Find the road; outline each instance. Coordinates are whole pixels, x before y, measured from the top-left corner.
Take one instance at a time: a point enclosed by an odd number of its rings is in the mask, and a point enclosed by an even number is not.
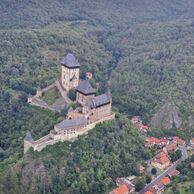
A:
[[[167,169],[161,174],[157,177],[150,183],[146,185],[144,189],[143,189],[137,194],[143,194],[147,191],[153,186],[160,180],[164,177],[168,175],[171,172],[176,169],[177,165],[181,163],[181,162],[186,160],[188,157],[187,148],[184,146],[179,146],[179,147],[181,151],[182,155],[181,159],[180,159],[175,162]]]

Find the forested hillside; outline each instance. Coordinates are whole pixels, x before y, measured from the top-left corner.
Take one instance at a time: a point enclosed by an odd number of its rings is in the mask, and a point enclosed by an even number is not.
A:
[[[104,24],[102,25],[118,26],[122,26],[131,23],[135,23],[139,21],[144,21],[149,19],[153,20],[160,19],[165,19],[181,17],[189,17],[194,16],[193,10],[194,8],[194,2],[191,0],[147,0],[141,1],[143,0],[101,0],[97,1],[93,0],[54,0],[56,1],[48,0],[47,1],[41,0],[31,0],[27,1],[9,0],[2,0],[0,3],[0,28],[13,28],[36,27],[41,27],[51,22],[66,21],[86,20],[90,22],[95,25]]]
[[[138,135],[136,130],[131,125],[128,119],[125,118],[118,115],[116,121],[100,124],[86,136],[80,137],[79,141],[72,143],[61,143],[51,146],[39,153],[32,151],[29,153],[6,173],[1,175],[0,182],[3,186],[1,188],[3,193],[13,193],[17,194],[24,193],[34,193],[38,194],[45,193],[62,193],[85,194],[94,193],[99,194],[111,189],[114,185],[114,180],[119,176],[125,176],[134,174],[138,174],[137,165],[138,165],[137,160],[140,164],[143,160],[151,158],[151,153],[147,150],[143,149],[143,140]]]
[[[142,149],[142,140],[130,125],[128,120],[117,119],[113,125],[105,124],[98,127],[90,136],[97,145],[112,146],[108,152],[103,156],[104,149],[99,156],[93,155],[96,148],[89,138],[85,137],[79,142],[72,144],[74,148],[68,148],[68,143],[56,145],[47,149],[39,154],[23,157],[23,138],[29,129],[35,139],[47,133],[58,122],[64,117],[64,113],[58,114],[26,105],[27,94],[34,94],[38,87],[42,88],[51,83],[59,76],[59,60],[69,52],[74,52],[81,65],[81,78],[87,70],[94,74],[94,81],[100,83],[100,90],[104,91],[109,86],[112,93],[114,110],[128,116],[141,115],[146,123],[150,124],[151,117],[166,103],[173,104],[182,122],[181,127],[187,137],[194,135],[194,28],[194,0],[101,0],[97,1],[89,0],[50,0],[46,1],[42,0],[21,1],[13,0],[1,0],[0,5],[0,113],[0,170],[3,176],[0,180],[0,188],[3,188],[4,193],[11,193],[14,189],[19,193],[29,190],[31,194],[37,189],[55,193],[67,188],[71,191],[86,193],[93,193],[93,188],[101,188],[98,193],[102,193],[112,187],[112,180],[105,185],[101,185],[103,180],[109,181],[110,174],[107,160],[111,157],[114,161],[111,167],[116,171],[111,173],[113,177],[125,175],[125,170],[132,168],[127,166],[127,160],[131,166],[136,159],[142,159],[147,151]],[[50,169],[49,174],[36,178],[41,173],[32,176],[32,184],[22,189],[21,184],[25,184],[26,178],[20,182],[19,177],[29,175],[36,163]],[[58,172],[62,169],[61,165],[68,169],[68,179],[61,176],[59,182],[56,176],[50,176],[54,171]],[[91,154],[98,166],[95,170],[96,175],[88,170],[90,166],[88,158]],[[83,162],[77,161],[76,154],[81,152],[83,148],[86,155],[82,156]],[[70,160],[76,160],[70,164],[65,160],[61,163],[63,153]],[[82,174],[79,178],[81,184],[75,181],[76,173],[80,172],[80,165]],[[94,176],[91,185],[85,186],[89,179]],[[122,158],[118,160],[123,148],[125,153]],[[31,159],[33,168],[28,171],[29,163]],[[121,128],[122,122],[126,123],[127,127]],[[18,161],[17,168],[10,168]],[[123,167],[116,164],[126,162]],[[128,139],[119,138],[125,134]],[[56,149],[62,150],[54,155]],[[47,161],[49,157],[49,162],[44,164],[43,159]],[[45,176],[43,182],[38,180]],[[129,169],[128,174],[135,172]],[[83,147],[88,143],[91,147]],[[104,137],[102,135],[103,129],[105,129]],[[104,169],[100,171],[103,163]],[[8,168],[12,169],[6,173]],[[44,186],[46,180],[48,185]],[[138,149],[142,151],[138,154]],[[9,181],[11,185],[6,185]]]

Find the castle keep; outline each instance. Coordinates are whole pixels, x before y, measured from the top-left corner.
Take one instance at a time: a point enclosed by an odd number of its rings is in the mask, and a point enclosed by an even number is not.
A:
[[[79,75],[80,65],[78,61],[74,56],[74,55],[69,53],[61,62],[61,78],[47,88],[57,87],[62,96],[66,101],[70,101],[67,96],[67,93],[71,90],[76,90],[76,102],[78,105],[74,111],[71,106],[65,119],[61,122],[55,125],[53,130],[51,130],[49,134],[35,141],[33,139],[29,131],[24,139],[24,153],[26,153],[31,147],[35,150],[40,151],[48,145],[52,145],[58,142],[69,141],[73,141],[77,139],[79,135],[85,134],[96,126],[96,124],[106,121],[114,119],[115,115],[111,110],[112,100],[110,92],[108,90],[106,93],[96,96],[96,90],[93,88],[88,80],[80,80]],[[41,91],[38,91],[36,96],[27,98],[30,104],[38,105],[36,103],[42,95]],[[46,108],[48,108],[44,106],[42,106],[42,102],[39,106]]]
[[[65,90],[70,91],[68,90],[74,89],[78,86],[79,82],[79,73],[80,65],[76,59],[73,54],[68,53],[66,57],[61,61],[61,80],[62,86]]]

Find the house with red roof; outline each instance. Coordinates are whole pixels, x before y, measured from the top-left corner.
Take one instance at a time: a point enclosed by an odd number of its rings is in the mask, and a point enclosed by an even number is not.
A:
[[[150,191],[147,191],[143,194],[154,194],[154,193]]]
[[[93,75],[91,72],[86,72],[85,75],[86,78],[91,79],[92,79]]]
[[[164,151],[167,151],[168,153],[172,153],[176,151],[178,148],[177,143],[173,142],[171,143],[164,148]]]
[[[146,137],[145,143],[145,147],[153,147],[155,145],[159,145],[160,143],[160,139],[153,137],[148,137],[147,139]]]
[[[163,151],[161,151],[161,152],[157,154],[151,162],[151,165],[155,167],[163,170],[163,169],[167,168],[170,164],[170,160],[168,154]]]
[[[179,171],[175,169],[176,170],[174,170],[169,173],[168,174],[169,177],[171,178],[175,176],[177,176],[181,173]]]
[[[130,177],[121,177],[116,179],[116,183],[118,187],[122,185],[126,185],[128,188],[128,193],[131,193],[135,191],[135,186],[134,185],[129,178]]]
[[[109,193],[110,194],[129,194],[129,192],[128,188],[126,184],[122,185],[119,186]]]
[[[164,138],[160,139],[160,145],[161,147],[165,146],[169,144],[169,140],[167,138]]]
[[[185,146],[186,145],[186,141],[177,136],[174,136],[173,139],[174,142],[181,146]]]
[[[160,181],[159,181],[149,189],[149,191],[155,194],[161,194],[164,190],[164,184]]]
[[[165,186],[170,184],[171,182],[170,178],[166,176],[167,177],[163,177],[161,180],[161,181],[164,185]]]

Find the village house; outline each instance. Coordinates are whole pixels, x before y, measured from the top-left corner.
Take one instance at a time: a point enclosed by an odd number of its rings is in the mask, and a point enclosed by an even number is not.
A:
[[[135,191],[135,187],[133,183],[132,183],[130,178],[128,177],[120,177],[122,178],[117,178],[116,181],[116,183],[118,187],[122,185],[126,185],[128,188],[128,193],[133,193]]]
[[[129,194],[129,190],[126,184],[121,185],[119,186],[109,193],[110,194]]]
[[[186,145],[186,141],[177,136],[174,136],[173,139],[173,141],[179,145],[180,146],[185,146]]]
[[[160,139],[160,145],[161,147],[166,146],[169,144],[169,140],[167,138],[164,138]]]
[[[148,137],[147,139],[146,137],[145,143],[145,147],[149,147],[148,148],[155,146],[153,145],[159,145],[160,143],[160,139],[153,137]]]
[[[96,90],[93,88],[88,80],[80,80],[79,77],[80,65],[77,59],[72,54],[68,53],[66,57],[61,61],[61,79],[57,83],[59,91],[66,101],[67,93],[71,90],[76,91],[76,103],[80,105],[74,110],[70,107],[66,118],[61,122],[55,125],[53,130],[51,130],[49,134],[35,141],[34,141],[29,133],[24,140],[24,154],[31,146],[35,150],[39,151],[48,145],[52,145],[58,142],[62,142],[67,140],[72,141],[76,140],[78,136],[86,133],[90,130],[94,128],[96,124],[106,121],[114,119],[115,115],[111,110],[112,106],[112,99],[110,91],[107,91],[106,93],[96,96]],[[33,102],[29,100],[30,103]]]
[[[87,79],[92,79],[93,75],[91,72],[87,72],[86,71],[85,76]]]
[[[161,151],[161,152],[157,154],[151,162],[151,165],[162,170],[166,168],[170,165],[170,160],[168,154],[163,151]]]
[[[159,181],[149,189],[149,193],[150,192],[154,194],[160,194],[164,192],[164,184],[160,181]]]
[[[170,184],[171,182],[170,178],[166,176],[167,177],[164,177],[161,179],[162,185],[163,183],[165,187],[166,186]]]
[[[143,194],[155,194],[149,190],[150,191],[147,191]]]
[[[173,142],[171,143],[164,148],[163,150],[169,153],[172,153],[176,151],[177,149],[178,151],[178,147],[176,142]]]
[[[160,194],[164,192],[164,184],[160,181],[153,186],[153,188],[157,191],[154,193],[159,194]]]
[[[180,175],[180,172],[179,171],[175,169],[176,170],[174,170],[169,173],[168,174],[169,178],[173,178],[172,177]]]

